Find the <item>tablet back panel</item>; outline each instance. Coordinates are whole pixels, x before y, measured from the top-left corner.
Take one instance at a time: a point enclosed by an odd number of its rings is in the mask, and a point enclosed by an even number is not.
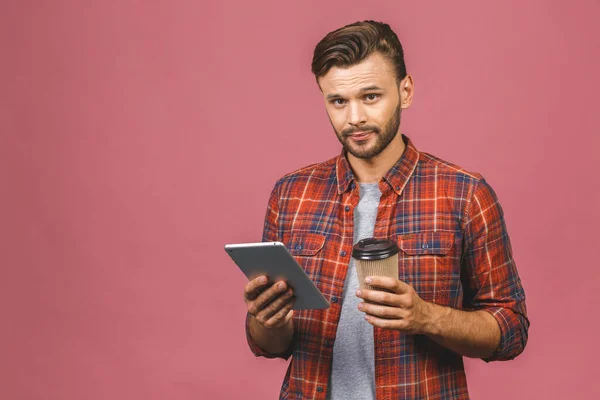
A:
[[[294,290],[296,298],[293,308],[294,310],[309,309],[322,309],[330,307],[328,302],[287,249],[281,242],[260,242],[262,243],[229,244],[224,247],[226,251],[247,277],[251,279],[264,274],[268,276],[270,281],[285,280]]]

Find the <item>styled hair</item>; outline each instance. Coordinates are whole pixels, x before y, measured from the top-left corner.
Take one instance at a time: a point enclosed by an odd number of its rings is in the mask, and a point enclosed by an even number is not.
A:
[[[398,83],[407,75],[402,46],[396,34],[387,23],[366,20],[347,25],[329,33],[316,45],[312,62],[312,71],[317,80],[324,75],[333,67],[346,68],[358,64],[377,51],[393,63]]]

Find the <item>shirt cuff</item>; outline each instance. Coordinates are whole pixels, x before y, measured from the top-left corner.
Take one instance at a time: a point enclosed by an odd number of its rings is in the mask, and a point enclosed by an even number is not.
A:
[[[527,331],[523,324],[524,323],[518,314],[509,309],[501,307],[480,308],[480,310],[490,313],[495,318],[500,328],[501,336],[499,345],[491,356],[481,359],[486,362],[511,360],[521,354],[524,349],[527,338]]]

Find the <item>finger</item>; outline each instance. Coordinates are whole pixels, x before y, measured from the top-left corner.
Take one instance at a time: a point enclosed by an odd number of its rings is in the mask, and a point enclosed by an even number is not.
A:
[[[267,285],[268,281],[268,276],[262,275],[251,280],[245,285],[244,292],[244,296],[246,300],[254,300],[259,294],[261,290]]]
[[[365,315],[365,320],[375,327],[386,329],[392,329],[396,330],[403,331],[407,330],[408,324],[406,320],[390,319],[384,319],[369,315]]]
[[[384,306],[376,304],[360,303],[358,306],[359,309],[367,314],[385,319],[401,319],[404,310],[394,307]]]
[[[265,322],[272,316],[281,310],[282,306],[283,308],[293,295],[293,290],[290,288],[285,291],[285,292],[274,299],[269,303],[265,305],[265,307],[256,314],[256,318],[261,322]]]
[[[368,302],[395,307],[400,307],[401,303],[399,299],[400,296],[394,293],[385,292],[380,290],[375,290],[363,289],[356,292],[357,297],[361,298]]]
[[[391,277],[379,276],[369,276],[365,278],[365,283],[366,283],[374,287],[390,290],[398,294],[405,293],[410,290],[411,286],[404,282],[397,279]]]
[[[280,327],[285,325],[293,316],[293,312],[292,308],[295,302],[295,297],[291,297],[288,301],[280,310],[265,322],[265,326],[270,327]]]
[[[249,304],[249,312],[254,315],[261,311],[264,307],[278,296],[287,289],[287,285],[283,280],[272,285],[257,296],[256,299]]]

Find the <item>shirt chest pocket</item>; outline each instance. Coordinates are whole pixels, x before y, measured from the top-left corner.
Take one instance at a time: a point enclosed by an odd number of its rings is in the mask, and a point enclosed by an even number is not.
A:
[[[284,237],[283,242],[288,250],[302,267],[308,276],[318,285],[320,277],[322,261],[325,253],[324,249],[326,238],[323,234],[296,232]]]
[[[296,257],[302,257],[315,256],[323,248],[325,241],[325,236],[323,235],[312,233],[299,233],[297,234],[291,234],[289,240],[285,244],[291,254]]]
[[[399,254],[399,271],[400,279],[412,285],[422,299],[440,304],[450,305],[455,303],[460,285],[460,253],[455,246],[455,234],[451,232],[428,231],[398,236]]]

